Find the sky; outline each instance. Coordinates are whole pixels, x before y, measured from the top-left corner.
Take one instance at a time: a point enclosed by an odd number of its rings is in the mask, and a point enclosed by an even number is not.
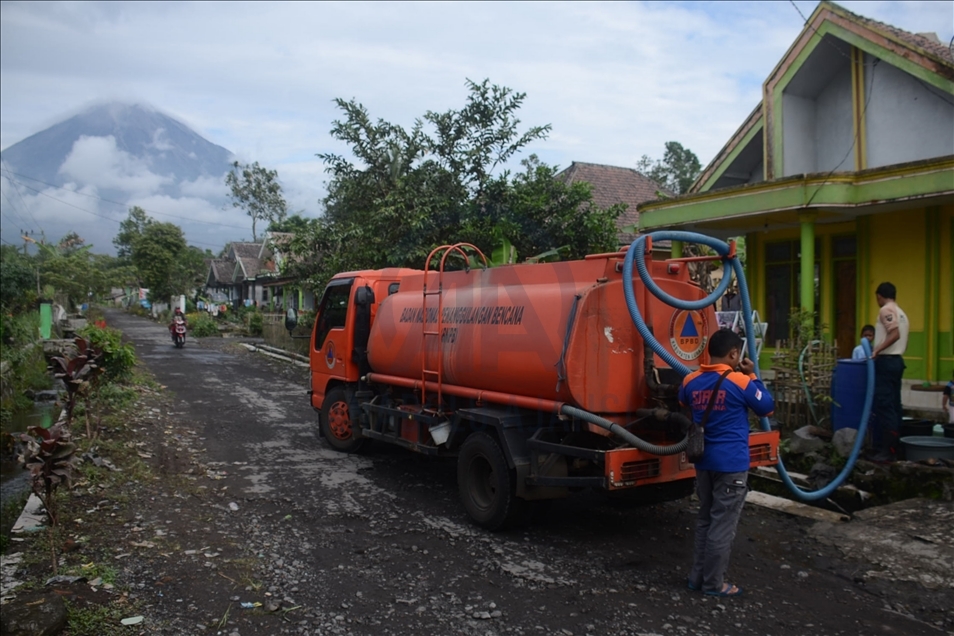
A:
[[[463,107],[467,80],[486,79],[528,94],[519,115],[525,125],[552,124],[550,137],[533,143],[525,151],[562,168],[579,161],[634,167],[641,156],[661,157],[665,141],[676,140],[692,150],[707,165],[760,100],[762,82],[795,40],[816,2],[776,2],[290,3],[241,3],[5,2],[0,5],[0,148],[5,148],[97,102],[113,100],[147,104],[184,122],[205,138],[234,152],[240,161],[255,161],[278,171],[291,210],[318,217],[327,176],[315,154],[348,150],[329,136],[337,98],[358,100],[376,117],[409,127],[422,113]],[[195,197],[168,201],[149,189],[159,176],[113,152],[97,174],[139,176],[142,187],[131,200],[182,225],[190,242],[215,250],[227,241],[251,237],[250,221],[241,212],[204,203],[203,194],[224,193],[224,183],[194,183]],[[100,251],[113,251],[109,241],[124,213],[97,207],[96,183],[56,197],[78,201],[75,207],[54,206],[38,194],[25,193],[33,222],[53,237],[74,226]],[[841,2],[849,10],[915,32],[935,31],[945,44],[954,36],[954,1],[933,2]],[[8,242],[17,239],[16,223],[4,212],[2,238]],[[109,153],[108,143],[80,148],[95,162],[96,149]],[[74,156],[72,170],[90,173],[89,163]]]

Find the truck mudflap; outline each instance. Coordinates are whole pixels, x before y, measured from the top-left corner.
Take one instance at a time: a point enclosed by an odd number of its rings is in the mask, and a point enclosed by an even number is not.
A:
[[[694,466],[688,462],[685,452],[676,455],[664,456],[653,455],[634,448],[624,448],[605,451],[604,458],[605,482],[607,490],[619,490],[641,486],[694,478],[695,474]],[[752,432],[749,438],[750,460],[750,468],[775,465],[778,461],[778,448],[780,436],[778,431]]]

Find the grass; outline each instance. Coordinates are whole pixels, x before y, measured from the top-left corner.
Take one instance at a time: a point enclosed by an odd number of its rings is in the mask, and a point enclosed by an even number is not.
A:
[[[67,628],[70,636],[101,636],[107,634],[135,634],[140,632],[142,626],[122,626],[121,619],[136,615],[136,609],[127,602],[115,601],[109,604],[99,605],[90,604],[84,605],[67,601]]]

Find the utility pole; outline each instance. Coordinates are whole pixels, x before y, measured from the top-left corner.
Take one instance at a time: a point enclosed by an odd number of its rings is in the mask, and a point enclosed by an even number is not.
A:
[[[36,271],[37,287],[37,298],[41,298],[40,280],[39,263],[37,263]],[[27,242],[36,244],[36,240],[28,236],[24,233],[23,237],[25,244],[25,253],[26,255]]]

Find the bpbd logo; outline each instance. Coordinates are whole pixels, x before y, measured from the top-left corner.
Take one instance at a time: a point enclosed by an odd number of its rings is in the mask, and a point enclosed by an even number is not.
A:
[[[670,344],[674,354],[682,360],[691,361],[700,357],[704,351],[707,343],[708,324],[705,315],[698,311],[677,310],[673,314],[670,322],[669,335]]]

